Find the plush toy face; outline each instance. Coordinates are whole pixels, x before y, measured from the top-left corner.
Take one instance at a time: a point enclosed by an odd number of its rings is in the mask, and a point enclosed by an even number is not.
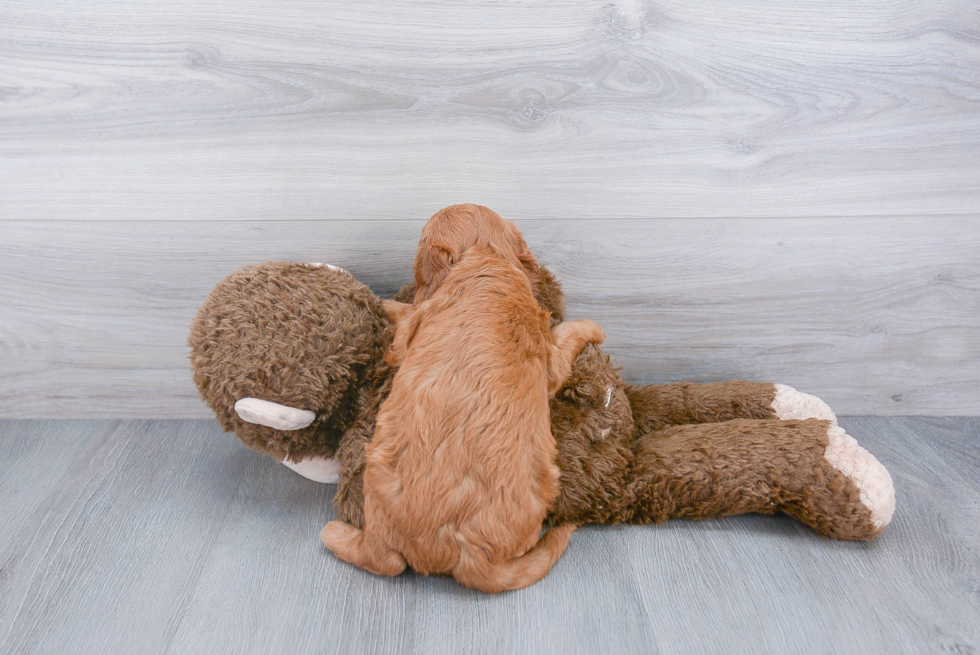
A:
[[[353,418],[354,402],[364,375],[381,361],[391,336],[386,315],[373,292],[344,271],[329,266],[277,262],[241,268],[221,282],[210,295],[192,324],[189,342],[195,383],[225,430],[235,432],[247,446],[279,459],[298,461],[309,456],[330,457]]]
[[[390,373],[382,359],[392,337],[389,321],[378,296],[345,271],[328,265],[275,262],[243,267],[218,283],[192,322],[189,342],[195,384],[226,432],[234,432],[246,445],[296,468],[292,463],[321,466],[333,456],[344,432],[357,418],[357,395]],[[552,314],[552,324],[561,322],[566,303],[559,282],[542,266],[535,293],[540,305]],[[336,481],[335,470],[326,471],[298,471],[304,476],[323,481]],[[414,285],[406,285],[395,298],[411,304],[414,296]]]

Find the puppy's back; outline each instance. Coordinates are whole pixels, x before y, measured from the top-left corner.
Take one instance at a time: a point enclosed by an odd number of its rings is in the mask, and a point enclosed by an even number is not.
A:
[[[524,272],[489,249],[479,246],[469,249],[449,273],[437,293],[427,302],[419,305],[406,326],[410,343],[378,422],[365,484],[378,493],[376,507],[391,528],[393,544],[416,570],[425,573],[449,573],[459,562],[461,550],[486,552],[490,561],[509,560],[534,546],[549,504],[558,491],[554,441],[551,437],[547,388],[548,315],[537,306]]]

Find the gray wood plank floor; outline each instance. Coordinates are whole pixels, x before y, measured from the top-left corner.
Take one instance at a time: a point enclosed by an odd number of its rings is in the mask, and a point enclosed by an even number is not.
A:
[[[318,530],[334,515],[330,503],[334,486],[313,484],[246,449],[210,421],[0,421],[0,653],[371,653],[550,652],[591,653],[871,653],[980,652],[980,418],[841,418],[842,425],[886,464],[894,478],[900,501],[893,523],[878,541],[868,544],[825,541],[787,518],[754,516],[657,526],[586,527],[574,535],[567,552],[547,579],[521,592],[486,597],[447,580],[425,578],[409,573],[389,581],[336,561],[319,543]]]

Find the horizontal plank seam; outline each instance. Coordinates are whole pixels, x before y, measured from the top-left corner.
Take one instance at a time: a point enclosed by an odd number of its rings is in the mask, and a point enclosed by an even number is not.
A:
[[[860,214],[848,215],[754,216],[640,217],[563,217],[562,218],[507,216],[508,219],[526,222],[544,222],[551,221],[574,222],[605,221],[685,221],[708,220],[829,220],[878,219],[916,219],[923,218],[940,219],[944,218],[955,219],[980,218],[980,213],[917,213],[915,214]],[[88,219],[66,218],[32,219],[0,219],[1,223],[77,222],[92,223],[129,223],[152,224],[193,223],[258,223],[277,222],[281,223],[334,222],[360,223],[365,222],[423,222],[429,220],[427,216],[416,218],[294,218],[263,218],[191,219],[178,218],[162,220],[158,219]]]

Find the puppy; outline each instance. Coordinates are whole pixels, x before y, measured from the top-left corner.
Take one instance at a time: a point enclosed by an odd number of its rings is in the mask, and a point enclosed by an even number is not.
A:
[[[590,321],[565,322],[551,331],[548,314],[534,300],[531,280],[537,265],[516,229],[488,210],[454,231],[455,213],[437,214],[424,229],[415,269],[428,295],[412,306],[386,302],[396,333],[387,357],[398,368],[389,396],[379,410],[373,442],[368,445],[364,487],[365,522],[363,531],[337,520],[326,525],[322,535],[325,545],[341,559],[381,575],[398,575],[409,565],[422,574],[449,574],[466,586],[489,592],[523,588],[544,577],[563,552],[574,526],[557,526],[539,539],[546,512],[559,491],[555,441],[550,430],[549,399],[569,375],[572,360],[587,343],[604,340],[602,329]]]

